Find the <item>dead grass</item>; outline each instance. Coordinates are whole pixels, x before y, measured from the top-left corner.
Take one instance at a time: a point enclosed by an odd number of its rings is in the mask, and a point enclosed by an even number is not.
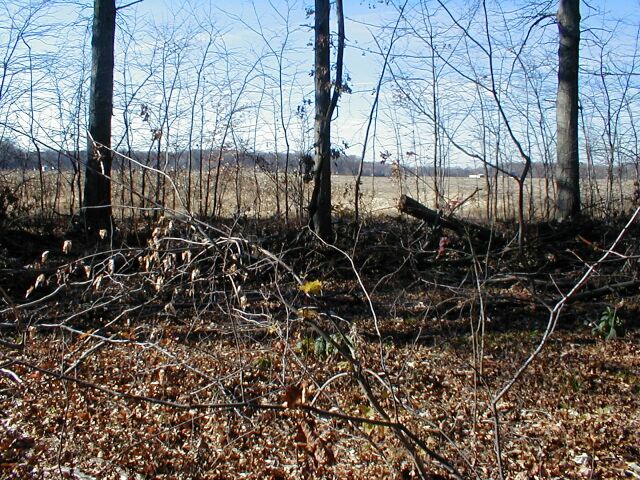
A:
[[[197,174],[192,175],[190,210],[196,214],[211,213],[216,202],[217,213],[225,217],[239,215],[254,219],[267,218],[279,214],[284,217],[288,206],[288,218],[303,221],[312,185],[303,183],[298,175],[290,175],[288,185],[284,181],[284,175],[228,167],[222,170],[218,184],[218,202],[213,197],[215,177],[201,179]],[[77,179],[68,171],[43,173],[28,171],[2,173],[0,177],[0,186],[4,186],[16,193],[18,201],[10,207],[9,214],[16,218],[29,216],[52,217],[71,214],[78,211],[80,198]],[[505,177],[482,179],[448,177],[443,179],[440,188],[440,208],[460,216],[486,221],[489,215],[503,221],[514,220],[517,206],[517,186],[515,180]],[[434,209],[435,197],[432,178],[418,178],[406,176],[401,180],[384,177],[367,177],[362,180],[360,209],[365,216],[396,215],[399,195],[406,194]],[[119,219],[141,218],[149,214],[149,209],[153,209],[157,183],[155,174],[146,174],[144,195],[148,200],[142,198],[142,175],[139,170],[133,172],[133,184],[128,171],[114,171],[112,196],[115,216]],[[615,182],[611,191],[605,181],[583,185],[582,199],[586,213],[594,217],[607,216],[630,208],[635,187],[632,180]],[[528,181],[525,199],[527,219],[535,221],[553,217],[553,205],[546,192],[553,196],[553,185],[540,177]],[[164,180],[164,190],[160,190],[165,206],[176,211],[184,211],[187,204],[188,179],[183,172],[170,172]],[[333,177],[333,204],[336,215],[350,215],[354,212],[355,176],[337,175]],[[199,191],[206,192],[208,180],[209,195],[200,195]]]

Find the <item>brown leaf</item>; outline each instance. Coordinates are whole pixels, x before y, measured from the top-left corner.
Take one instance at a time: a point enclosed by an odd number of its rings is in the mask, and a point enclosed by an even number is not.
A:
[[[286,388],[283,406],[288,407],[292,407],[304,403],[304,387],[303,387],[293,385]]]

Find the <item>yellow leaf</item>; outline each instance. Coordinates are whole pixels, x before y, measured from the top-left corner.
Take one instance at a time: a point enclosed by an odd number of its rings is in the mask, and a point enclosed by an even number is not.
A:
[[[311,295],[315,295],[321,293],[323,286],[323,282],[319,280],[312,280],[314,281],[309,281],[300,286],[299,289],[305,293]]]
[[[337,363],[338,369],[341,371],[349,371],[351,368],[351,363],[347,361],[342,361]]]
[[[299,308],[297,311],[298,316],[302,318],[307,320],[317,318],[318,314],[317,310],[311,308],[303,307],[304,308]]]
[[[375,429],[375,424],[367,423],[369,422],[364,422],[362,425],[364,431],[367,435],[371,435]]]

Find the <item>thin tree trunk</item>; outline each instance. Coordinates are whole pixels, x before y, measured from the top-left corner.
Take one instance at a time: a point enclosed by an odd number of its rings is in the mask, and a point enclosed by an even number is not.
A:
[[[330,5],[329,0],[315,0],[315,126],[314,130],[315,146],[315,159],[314,186],[309,206],[310,227],[324,240],[329,240],[332,234],[331,215],[331,168],[330,164],[331,158],[330,146],[331,124],[330,110],[331,104],[331,93],[329,23]]]

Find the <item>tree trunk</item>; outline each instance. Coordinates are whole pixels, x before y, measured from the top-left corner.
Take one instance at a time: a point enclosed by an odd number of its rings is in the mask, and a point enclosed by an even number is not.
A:
[[[578,82],[580,23],[579,0],[560,0],[557,18],[559,32],[557,109],[557,205],[559,218],[564,219],[575,217],[580,213],[578,130]]]
[[[94,16],[92,34],[92,63],[89,114],[88,154],[85,179],[84,210],[86,226],[89,231],[111,228],[112,211],[111,206],[111,166],[112,162],[111,143],[111,122],[113,102],[114,45],[116,9],[115,0],[94,0]]]
[[[462,235],[466,235],[471,232],[475,234],[480,240],[488,241],[496,234],[490,229],[466,220],[442,216],[440,212],[431,209],[411,198],[406,195],[401,195],[398,205],[399,211],[429,223],[434,226],[440,226],[454,231]]]
[[[331,173],[330,128],[331,119],[329,113],[331,102],[330,53],[329,30],[330,0],[315,0],[315,126],[314,131],[315,149],[314,186],[309,206],[309,214],[310,226],[322,239],[329,241],[332,235],[331,216],[331,184],[330,177]]]

